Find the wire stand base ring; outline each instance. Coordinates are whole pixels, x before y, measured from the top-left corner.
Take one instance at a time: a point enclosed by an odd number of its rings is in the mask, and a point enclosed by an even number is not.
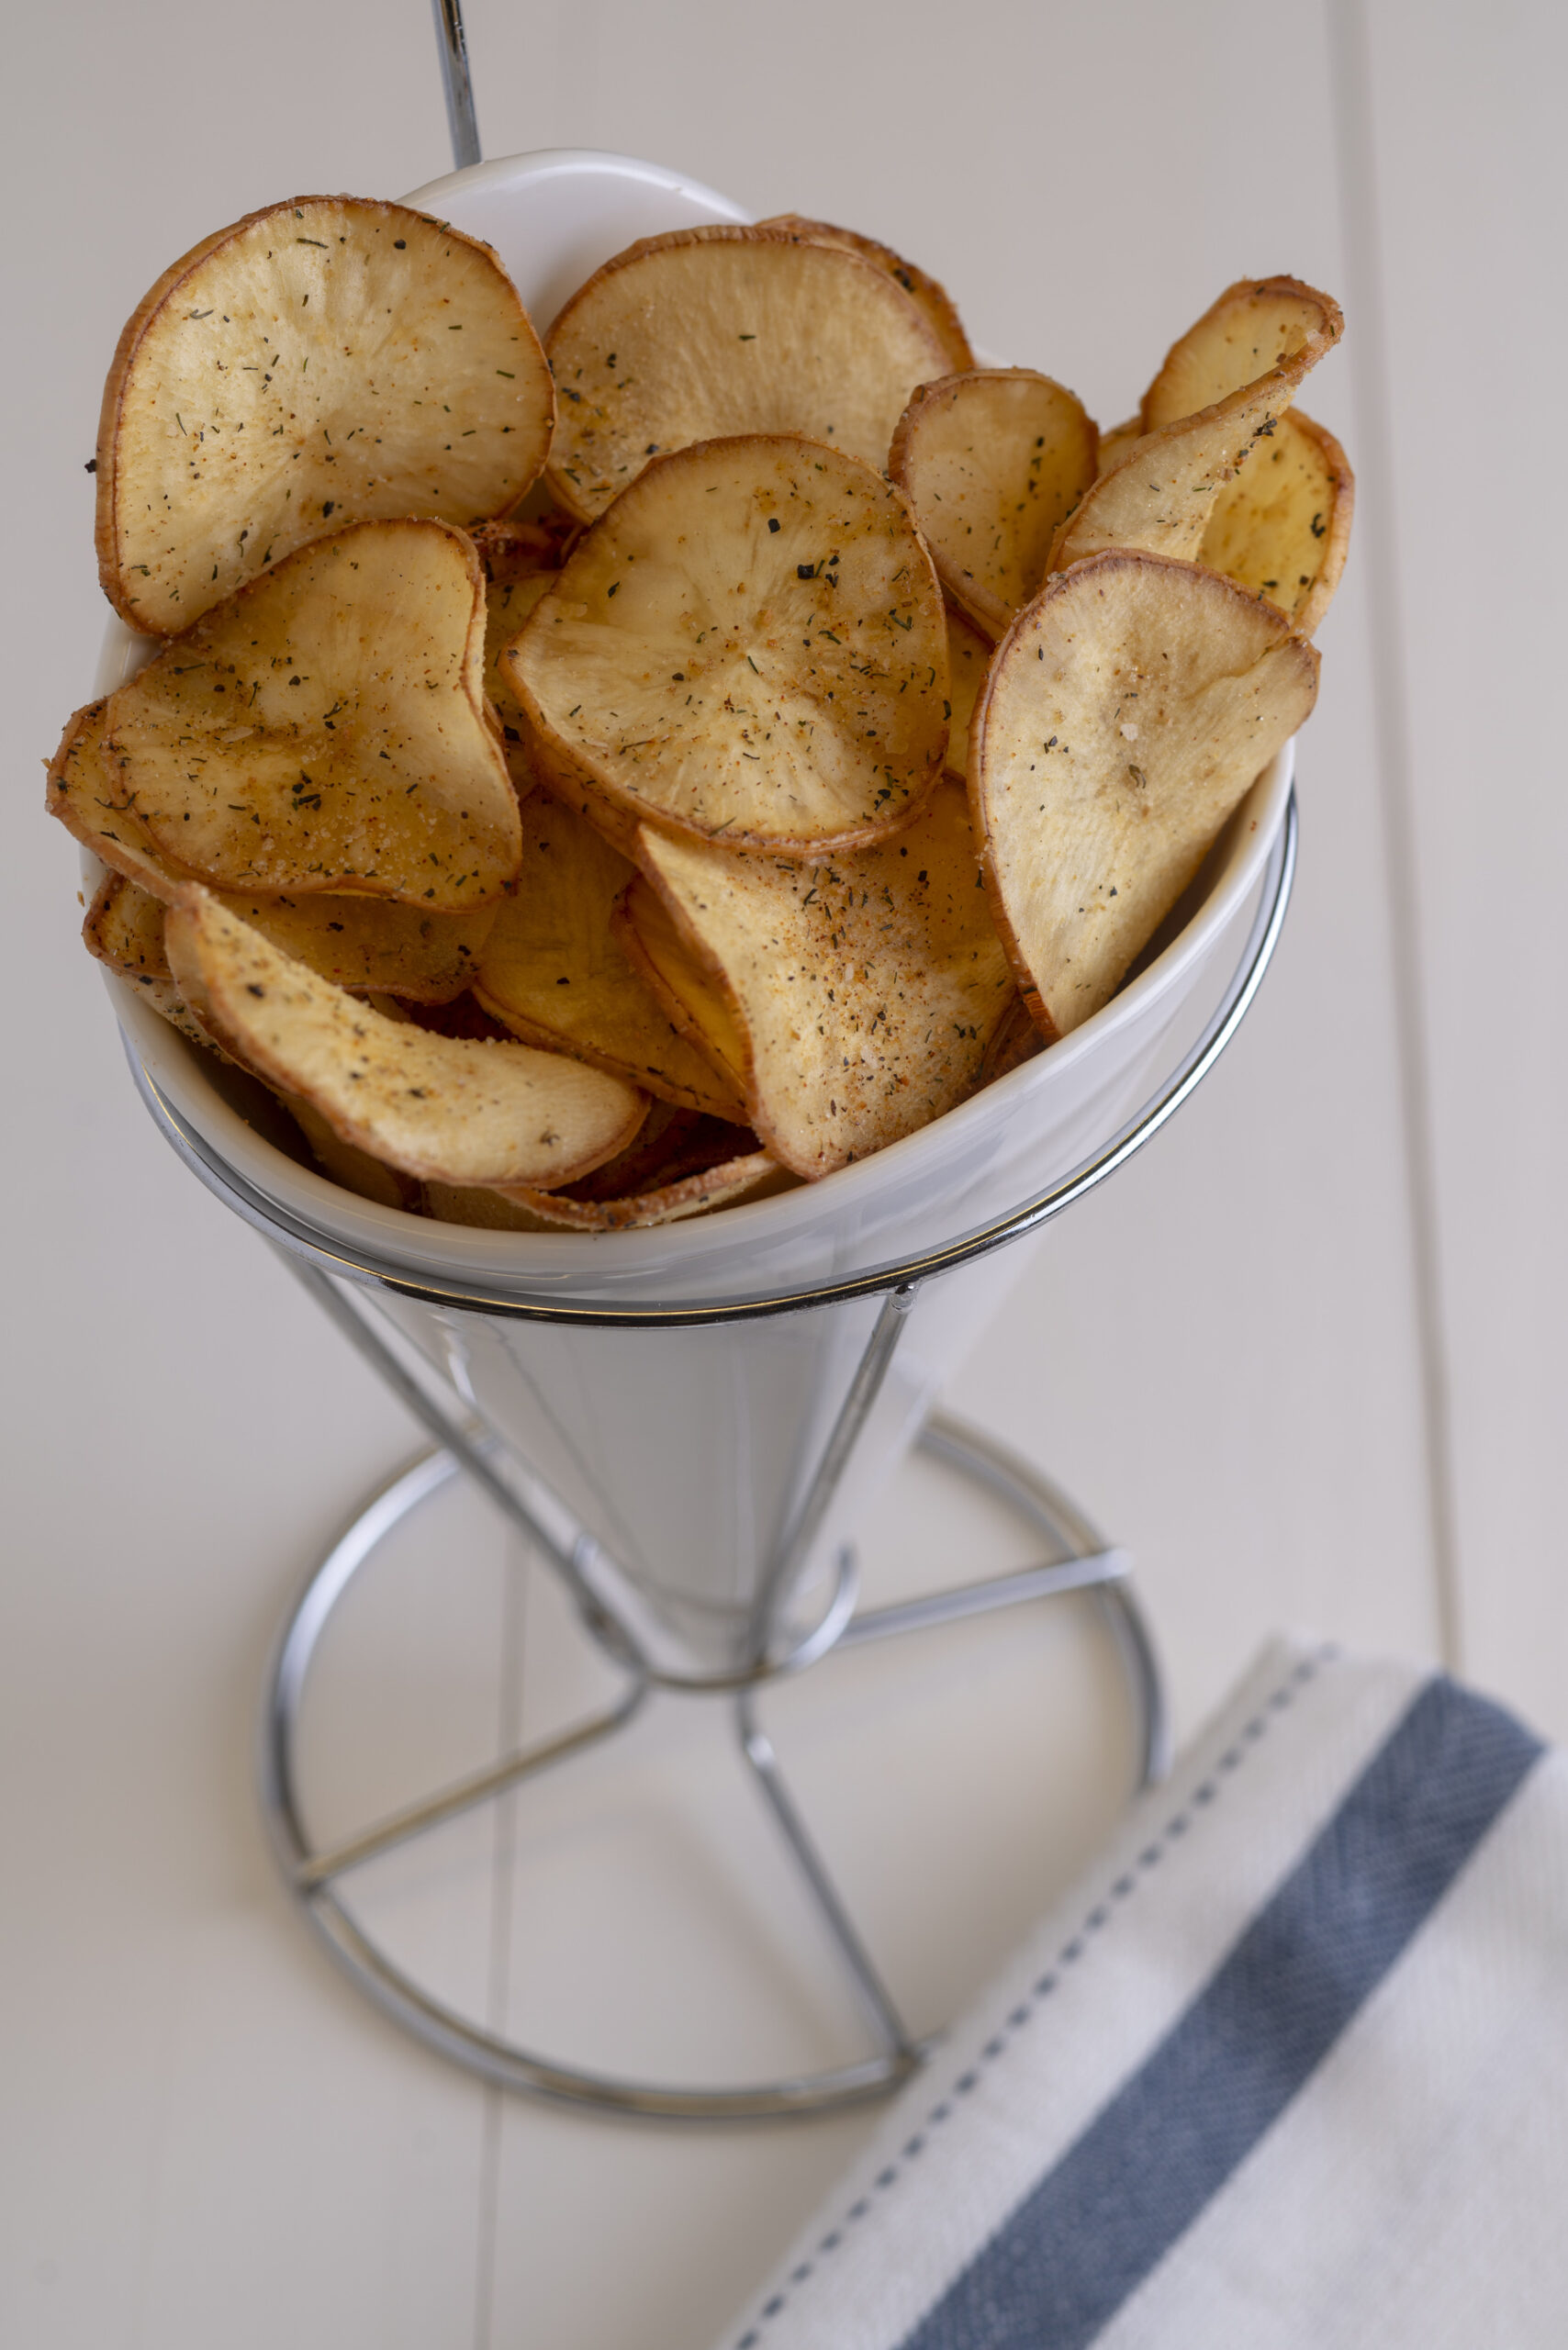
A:
[[[260,1792],[271,1843],[289,1891],[338,1964],[385,2013],[424,2043],[497,2086],[619,2116],[695,2121],[757,2121],[837,2110],[887,2095],[917,2067],[925,2050],[908,2031],[822,1858],[756,1714],[754,1677],[729,1695],[739,1749],[825,1929],[878,2045],[863,2061],[741,2087],[637,2082],[557,2063],[486,2029],[438,1999],[382,1952],[338,1893],[339,1880],[358,1865],[611,1739],[636,1716],[654,1684],[634,1676],[619,1702],[560,1737],[508,1756],[330,1848],[313,1846],[302,1818],[296,1768],[301,1710],[312,1660],[337,1603],[393,1528],[460,1472],[449,1453],[430,1452],[375,1497],[313,1573],[283,1633],[268,1687]],[[1124,1554],[1109,1548],[1047,1479],[973,1431],[934,1418],[916,1443],[919,1453],[1003,1504],[1056,1554],[1045,1564],[851,1617],[838,1637],[846,1648],[890,1639],[1075,1591],[1093,1594],[1114,1638],[1134,1702],[1138,1785],[1153,1784],[1169,1766],[1164,1698],[1157,1662]],[[838,1594],[853,1590],[853,1574],[842,1570]]]

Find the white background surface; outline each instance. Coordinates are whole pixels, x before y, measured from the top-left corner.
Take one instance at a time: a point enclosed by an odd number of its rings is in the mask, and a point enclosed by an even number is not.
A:
[[[1113,5],[724,5],[471,1],[469,34],[487,152],[574,143],[637,151],[692,172],[758,213],[795,207],[883,235],[947,282],[976,341],[1070,381],[1106,425],[1126,414],[1170,340],[1235,275],[1287,268],[1341,294],[1350,330],[1306,403],[1346,439],[1362,482],[1351,571],[1323,634],[1324,694],[1302,748],[1303,874],[1278,962],[1238,1043],[1170,1132],[1054,1232],[952,1400],[1047,1466],[1137,1555],[1186,1726],[1282,1621],[1450,1661],[1559,1735],[1568,1729],[1568,1616],[1560,1601],[1555,1483],[1568,1385],[1561,1193],[1567,806],[1556,720],[1566,476],[1552,450],[1562,368],[1563,17],[1542,4]],[[266,1648],[293,1583],[363,1490],[411,1448],[408,1424],[261,1248],[175,1168],[132,1097],[95,970],[75,943],[73,846],[41,818],[41,761],[90,684],[102,613],[91,554],[91,454],[101,380],[120,323],[160,268],[218,222],[302,189],[397,194],[448,164],[432,36],[423,0],[124,7],[62,3],[10,26],[6,63],[6,871],[13,878],[6,1391],[0,2339],[50,2350],[143,2344],[698,2345],[715,2333],[855,2143],[854,2121],[771,2135],[641,2132],[501,2101],[401,2042],[330,1975],[275,1890],[249,1792],[253,1713]],[[552,1636],[513,1612],[480,1642],[489,1685],[435,1676],[465,1720],[496,1725],[548,1668]],[[1116,1791],[1083,1746],[1041,1837],[1041,1896]],[[681,1959],[623,1925],[611,1951],[634,1984]],[[1040,1669],[1069,1689],[1074,1632],[1042,1637]],[[1042,1757],[1005,1748],[1010,1803],[1025,1797]],[[958,1658],[917,1723],[958,1703]],[[997,1740],[1025,1737],[1024,1715],[997,1707]]]

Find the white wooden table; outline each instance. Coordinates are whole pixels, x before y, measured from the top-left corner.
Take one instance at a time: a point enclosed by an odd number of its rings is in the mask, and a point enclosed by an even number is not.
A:
[[[1168,341],[1234,275],[1286,268],[1341,293],[1350,331],[1309,393],[1359,464],[1362,499],[1349,578],[1323,633],[1324,694],[1302,748],[1303,872],[1281,954],[1239,1039],[1169,1133],[1058,1226],[951,1402],[1051,1470],[1137,1556],[1185,1728],[1282,1622],[1447,1660],[1557,1734],[1568,1729],[1568,1613],[1560,1603],[1556,1477],[1568,1391],[1561,1179],[1568,816],[1558,720],[1566,471],[1553,453],[1564,363],[1560,103],[1568,33],[1545,5],[1036,6],[680,0],[520,7],[471,0],[469,28],[487,151],[592,144],[674,162],[760,212],[794,207],[885,236],[947,281],[977,341],[1070,381],[1105,424],[1126,413]],[[6,536],[11,1045],[5,1496],[0,2339],[40,2350],[540,2344],[700,2350],[803,2217],[865,2124],[704,2134],[614,2125],[501,2098],[404,2042],[337,1981],[288,1911],[262,1846],[250,1782],[255,1706],[266,1650],[294,1582],[363,1491],[414,1447],[409,1426],[263,1251],[174,1166],[131,1095],[95,970],[75,944],[73,849],[42,817],[39,760],[90,684],[101,615],[90,550],[96,397],[118,328],[158,269],[216,223],[302,188],[395,194],[446,168],[432,36],[421,0],[121,9],[62,0],[8,38]],[[1079,1631],[1065,1621],[1027,1653],[1065,1709],[1030,1747],[1024,1711],[999,1707],[996,1759],[1011,1804],[1039,1784],[1035,1877],[1060,1878],[1118,1794],[1117,1765],[1070,1711]],[[493,1687],[462,1695],[469,1728],[550,1672],[548,1602],[496,1634]],[[508,1922],[504,1837],[477,1863],[498,1985],[535,1950],[570,2030],[572,1970]],[[957,1718],[961,1658],[902,1726],[913,1807],[937,1816],[941,1781],[909,1726]],[[884,1577],[941,1550],[942,1516],[914,1491],[876,1545]],[[435,1648],[493,1606],[499,1571],[476,1533],[470,1589],[431,1629]],[[908,1953],[917,2000],[942,2000],[941,1937]],[[650,1818],[690,1759],[652,1758]],[[450,1729],[435,1701],[413,1734],[438,1751]],[[684,1962],[655,1935],[649,1980]]]

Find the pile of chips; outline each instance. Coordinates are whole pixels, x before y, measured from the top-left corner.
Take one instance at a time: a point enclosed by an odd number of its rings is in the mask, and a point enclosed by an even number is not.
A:
[[[1029,370],[979,368],[944,289],[881,244],[801,217],[646,239],[595,273],[541,339],[491,249],[405,207],[312,196],[222,229],[163,274],[124,330],[106,390],[97,461],[99,573],[114,609],[161,649],[129,684],[73,715],[49,770],[48,805],[106,868],[83,932],[88,948],[187,1034],[266,1083],[334,1181],[392,1207],[494,1227],[602,1231],[660,1224],[827,1176],[938,1116],[1103,1007],[1179,901],[1256,775],[1312,710],[1318,661],[1310,641],[1344,566],[1354,487],[1339,445],[1292,405],[1301,379],[1342,330],[1335,302],[1289,277],[1236,285],[1173,346],[1132,420],[1103,436],[1064,386]]]

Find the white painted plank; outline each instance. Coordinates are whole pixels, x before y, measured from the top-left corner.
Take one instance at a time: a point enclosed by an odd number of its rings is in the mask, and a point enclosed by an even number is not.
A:
[[[1559,1173],[1568,1130],[1562,1077],[1568,934],[1553,899],[1568,854],[1568,810],[1554,720],[1564,600],[1558,551],[1568,521],[1568,487],[1551,455],[1552,388],[1568,363],[1568,328],[1553,297],[1567,227],[1559,99],[1568,64],[1568,27],[1560,12],[1508,1],[1482,14],[1376,0],[1367,12],[1372,151],[1362,198],[1381,214],[1383,277],[1406,696],[1400,713],[1417,820],[1421,969],[1430,1068],[1444,1365],[1451,1402],[1452,1481],[1465,1667],[1560,1736],[1568,1729],[1568,1624],[1559,1595],[1560,1506],[1556,1481],[1568,1395],[1568,1278]]]

